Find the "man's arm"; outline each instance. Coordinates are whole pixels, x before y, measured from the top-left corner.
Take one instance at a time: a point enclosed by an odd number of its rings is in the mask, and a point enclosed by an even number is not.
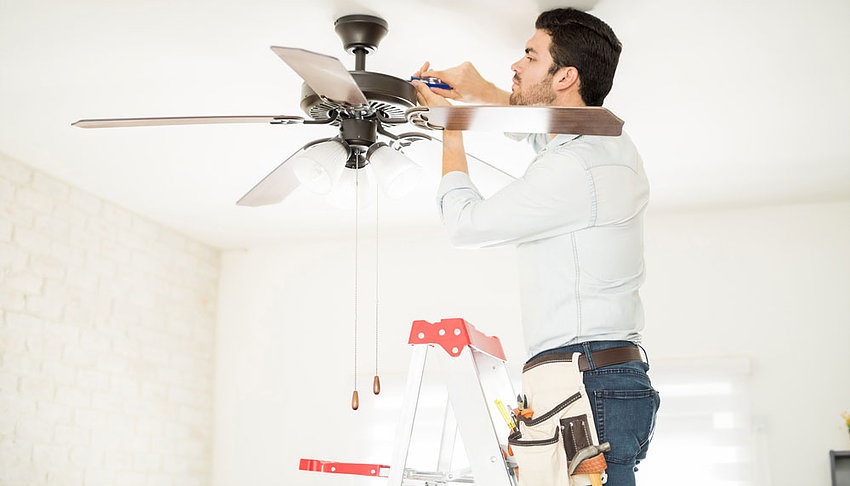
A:
[[[443,169],[442,174],[445,175],[451,172],[458,171],[468,174],[468,167],[463,142],[462,132],[458,131],[443,131]],[[417,97],[420,104],[424,106],[452,106],[445,98],[436,94],[425,84],[417,81],[412,82],[417,90]]]
[[[539,158],[531,165],[522,178],[516,180],[485,200],[466,173],[456,171],[444,175],[438,190],[437,199],[443,224],[453,245],[461,247],[485,247],[514,244],[546,238],[586,228],[594,224],[597,201],[593,183],[582,162],[574,156],[552,153]]]
[[[443,165],[442,176],[451,172],[458,171],[468,174],[468,166],[464,148],[462,132],[456,131],[443,131]]]

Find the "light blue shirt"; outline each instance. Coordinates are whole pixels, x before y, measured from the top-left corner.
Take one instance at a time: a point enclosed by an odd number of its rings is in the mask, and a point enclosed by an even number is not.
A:
[[[643,219],[649,196],[649,187],[640,156],[628,134],[616,137],[559,135],[550,141],[547,134],[533,134],[526,137],[538,153],[524,175],[487,199],[483,198],[466,173],[457,171],[442,177],[437,198],[442,219],[453,245],[460,247],[488,247],[516,244],[518,255],[521,308],[525,341],[530,356],[551,348],[592,340],[626,340],[640,343],[644,320],[639,288],[644,280]]]

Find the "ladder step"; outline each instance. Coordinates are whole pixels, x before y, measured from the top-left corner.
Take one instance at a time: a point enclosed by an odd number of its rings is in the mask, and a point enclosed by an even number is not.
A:
[[[388,477],[390,466],[377,464],[351,463],[336,462],[301,458],[299,465],[299,470],[305,471],[357,475],[379,477]]]

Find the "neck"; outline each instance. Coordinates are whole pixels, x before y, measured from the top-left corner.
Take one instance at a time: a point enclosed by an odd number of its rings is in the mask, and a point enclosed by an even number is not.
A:
[[[554,102],[548,106],[580,107],[587,107],[577,90],[567,90],[559,95]],[[549,133],[550,140],[556,137],[559,134]]]

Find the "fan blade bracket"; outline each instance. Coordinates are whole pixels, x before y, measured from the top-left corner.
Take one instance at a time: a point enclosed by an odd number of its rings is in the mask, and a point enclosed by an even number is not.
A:
[[[343,101],[335,100],[324,95],[319,95],[319,98],[326,103],[331,104],[337,105],[341,111],[345,111],[345,112],[357,110],[362,110],[365,115],[368,107],[368,101],[361,104],[353,104],[347,101]],[[364,97],[365,100],[365,94]]]
[[[338,118],[338,112],[332,112],[332,116],[325,119],[306,119],[302,117],[277,117],[271,121],[271,124],[282,125],[294,125],[299,124],[306,125],[310,124],[315,125],[322,125],[334,123]]]
[[[405,114],[408,121],[415,126],[427,130],[445,130],[445,127],[430,123],[429,116],[430,109],[428,107],[416,106],[408,109]]]
[[[376,118],[380,121],[382,125],[396,125],[408,123],[408,118],[396,118],[388,117],[383,111],[379,110],[375,112]]]
[[[303,124],[307,122],[303,117],[291,116],[282,116],[278,117],[274,117],[270,122],[270,124],[277,125],[292,125]]]
[[[394,141],[399,147],[406,147],[418,141],[439,141],[439,140],[429,135],[423,133],[415,132],[408,132],[397,135]]]

